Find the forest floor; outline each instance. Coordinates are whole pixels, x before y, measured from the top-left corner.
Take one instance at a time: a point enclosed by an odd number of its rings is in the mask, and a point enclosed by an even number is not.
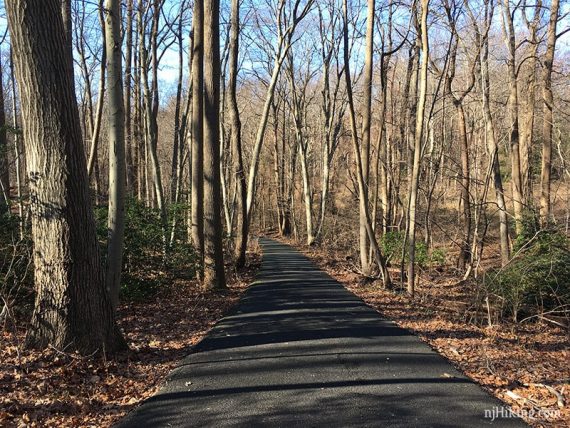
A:
[[[118,320],[127,340],[130,350],[112,358],[84,358],[52,348],[44,351],[27,350],[22,347],[27,324],[5,325],[0,336],[0,427],[40,427],[61,426],[108,427],[158,390],[164,378],[189,351],[236,302],[250,283],[261,261],[258,254],[248,254],[249,262],[247,269],[229,279],[229,291],[221,293],[200,291],[195,281],[177,280],[149,302],[121,304],[118,313]]]
[[[423,272],[413,300],[402,293],[381,288],[377,283],[363,283],[361,275],[355,272],[343,253],[321,248],[309,248],[296,244],[297,248],[301,250],[324,270],[388,319],[413,332],[453,363],[457,368],[478,383],[485,389],[506,403],[534,427],[570,427],[570,330],[536,322],[517,323],[502,321],[489,327],[486,322],[470,322],[467,316],[472,308],[473,284],[462,282],[453,273],[437,272]]]

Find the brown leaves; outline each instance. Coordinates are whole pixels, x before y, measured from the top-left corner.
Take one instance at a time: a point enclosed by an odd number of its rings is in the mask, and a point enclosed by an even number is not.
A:
[[[85,358],[53,349],[41,351],[22,350],[18,344],[23,342],[25,330],[3,331],[0,341],[0,426],[12,427],[24,426],[35,427],[58,426],[109,426],[143,400],[156,392],[167,373],[188,353],[191,346],[198,342],[211,327],[237,300],[253,276],[253,268],[240,277],[233,278],[230,291],[223,294],[201,292],[195,283],[177,281],[154,302],[123,305],[119,310],[118,319],[129,343],[130,351],[107,360]]]

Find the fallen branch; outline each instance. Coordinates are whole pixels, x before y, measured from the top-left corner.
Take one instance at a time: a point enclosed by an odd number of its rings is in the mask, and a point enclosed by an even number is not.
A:
[[[564,398],[562,394],[560,393],[554,388],[548,385],[541,383],[525,383],[522,385],[529,387],[531,386],[536,387],[542,387],[546,389],[556,397],[557,401],[557,406],[561,408],[563,408],[565,404]]]

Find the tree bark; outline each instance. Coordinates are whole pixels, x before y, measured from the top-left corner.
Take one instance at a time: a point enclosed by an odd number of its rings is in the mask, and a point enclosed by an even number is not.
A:
[[[420,94],[417,107],[413,157],[413,162],[408,210],[409,219],[408,240],[409,247],[408,282],[407,291],[413,297],[415,290],[415,257],[416,235],[416,207],[418,194],[422,147],[427,86],[427,77],[429,54],[429,46],[427,20],[429,0],[421,0],[421,48],[422,52],[421,65],[419,76],[419,86]]]
[[[68,66],[70,51],[65,48],[65,35],[59,0],[46,0],[32,4],[27,0],[7,0],[6,5],[21,102],[30,190],[36,295],[32,319],[27,338],[27,344],[32,347],[43,348],[51,345],[66,351],[76,349],[85,354],[96,352],[113,352],[126,346],[115,323],[112,305],[105,286],[89,192],[78,110],[72,77]]]
[[[247,197],[246,180],[243,160],[241,134],[241,123],[240,119],[236,93],[237,87],[238,65],[239,45],[240,21],[240,15],[239,0],[232,0],[231,5],[230,39],[229,42],[229,101],[231,128],[231,138],[236,185],[236,205],[235,209],[236,227],[236,236],[234,242],[234,256],[237,268],[244,267],[246,260],[247,238],[248,232],[247,209]]]
[[[364,185],[364,194],[359,195],[360,198],[368,199],[370,176],[370,137],[372,85],[373,60],[374,38],[375,6],[375,0],[368,0],[365,61],[363,78],[364,96],[362,117],[362,142],[361,151]],[[360,204],[359,207],[359,241],[361,270],[367,276],[370,272],[370,265],[368,262],[368,240],[366,226],[366,214],[363,210],[369,211],[369,206]]]
[[[192,241],[200,259],[200,270],[198,276],[203,279],[204,248],[204,208],[203,145],[203,88],[204,86],[203,75],[204,12],[203,7],[204,0],[195,0],[194,4],[193,21],[193,48],[192,79],[193,83],[192,90],[192,215]]]
[[[125,117],[123,93],[121,22],[121,9],[120,0],[106,0],[105,8],[106,16],[105,22],[106,30],[106,50],[108,54],[108,71],[107,75],[108,83],[108,108],[109,170],[108,225],[108,234],[106,268],[106,278],[107,290],[114,308],[118,306],[121,277],[125,220],[124,216],[125,202],[125,175],[126,171],[125,160]]]
[[[204,288],[209,289],[226,289],[224,266],[222,237],[221,198],[220,147],[220,69],[219,10],[219,0],[204,0],[204,127],[203,131],[204,141]]]

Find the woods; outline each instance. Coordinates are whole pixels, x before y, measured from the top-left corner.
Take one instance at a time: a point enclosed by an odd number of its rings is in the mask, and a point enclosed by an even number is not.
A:
[[[257,237],[270,235],[312,250],[339,254],[344,267],[362,280],[413,305],[426,299],[426,287],[438,288],[438,278],[449,278],[462,289],[465,322],[487,326],[531,321],[567,330],[570,318],[570,124],[570,4],[563,0],[514,1],[510,0],[266,0],[123,0],[2,0],[0,6],[0,319],[4,328],[26,334],[25,347],[94,357],[117,355],[129,348],[129,334],[120,314],[137,299],[151,301],[180,280],[201,293],[229,293],[258,257]]]

